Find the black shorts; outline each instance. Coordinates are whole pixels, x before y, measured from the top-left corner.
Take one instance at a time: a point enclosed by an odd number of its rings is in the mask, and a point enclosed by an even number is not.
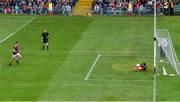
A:
[[[48,43],[48,39],[43,39],[43,43]]]

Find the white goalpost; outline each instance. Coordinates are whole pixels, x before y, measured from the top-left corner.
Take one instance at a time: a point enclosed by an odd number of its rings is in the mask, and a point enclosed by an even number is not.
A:
[[[153,102],[156,102],[156,65],[157,67],[156,62],[156,44],[157,46],[156,41],[156,14],[157,16],[156,11],[156,0],[154,0],[154,31],[153,35],[154,41],[154,68],[153,66],[154,70],[153,81]]]

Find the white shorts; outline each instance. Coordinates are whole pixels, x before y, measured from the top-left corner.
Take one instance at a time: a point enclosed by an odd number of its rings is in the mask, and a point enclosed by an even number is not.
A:
[[[53,10],[53,8],[48,8],[49,12],[52,12]]]
[[[17,59],[23,57],[18,53],[14,55],[13,53],[12,57],[13,59]]]
[[[43,43],[44,46],[48,46],[48,43]]]
[[[132,14],[132,8],[127,10],[129,11],[127,12],[131,12]]]

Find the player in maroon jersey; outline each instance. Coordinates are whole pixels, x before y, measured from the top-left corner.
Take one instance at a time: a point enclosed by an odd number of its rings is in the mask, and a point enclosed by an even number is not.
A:
[[[18,65],[19,63],[19,61],[22,57],[20,53],[19,52],[19,42],[16,42],[14,46],[13,47],[12,56],[9,62],[9,65],[12,65],[12,63],[15,59]]]

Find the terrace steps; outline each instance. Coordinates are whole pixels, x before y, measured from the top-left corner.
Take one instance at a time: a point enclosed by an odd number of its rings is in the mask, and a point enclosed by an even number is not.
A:
[[[76,6],[74,7],[72,11],[72,15],[80,15],[85,16],[87,11],[90,9],[91,9],[93,1],[94,0],[79,0],[76,4]]]

